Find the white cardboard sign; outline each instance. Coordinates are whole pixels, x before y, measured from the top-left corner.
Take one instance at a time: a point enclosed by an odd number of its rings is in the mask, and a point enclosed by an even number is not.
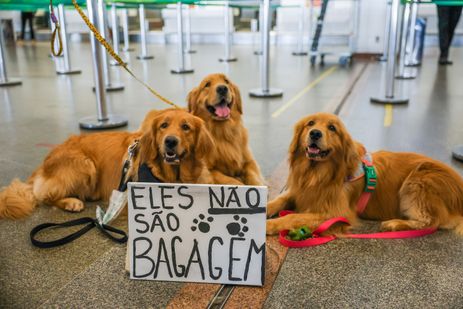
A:
[[[191,282],[199,282],[262,286],[264,282],[265,266],[265,243],[267,187],[177,184],[137,183],[128,183],[129,229],[129,242],[128,247],[131,279]]]

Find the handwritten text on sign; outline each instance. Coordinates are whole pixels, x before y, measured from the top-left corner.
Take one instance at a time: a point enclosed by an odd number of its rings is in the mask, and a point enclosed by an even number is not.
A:
[[[136,183],[129,183],[129,242],[130,270],[132,279],[222,283],[263,286],[265,259],[265,239],[267,191],[265,187],[207,185]]]

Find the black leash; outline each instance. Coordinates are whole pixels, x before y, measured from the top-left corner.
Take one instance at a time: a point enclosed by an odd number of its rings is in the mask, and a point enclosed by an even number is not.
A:
[[[32,229],[30,233],[30,238],[33,245],[40,248],[51,248],[60,246],[71,242],[80,237],[95,227],[96,227],[107,237],[115,242],[123,244],[127,242],[128,238],[127,234],[122,230],[116,228],[105,224],[100,225],[97,219],[87,217],[77,219],[61,223],[47,223],[41,224]],[[35,237],[40,231],[51,228],[62,228],[82,225],[84,224],[88,224],[81,229],[60,239],[49,241],[41,241],[36,239]],[[110,233],[121,235],[121,237],[116,237]]]

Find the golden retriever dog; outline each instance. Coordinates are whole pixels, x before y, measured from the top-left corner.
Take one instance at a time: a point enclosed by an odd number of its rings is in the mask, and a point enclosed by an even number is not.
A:
[[[15,180],[0,192],[0,218],[9,218],[14,219],[28,216],[39,203],[56,206],[65,210],[76,212],[84,209],[84,200],[108,200],[112,191],[118,188],[123,163],[127,157],[127,148],[139,138],[139,144],[133,167],[128,176],[133,180],[137,180],[138,167],[142,164],[146,164],[151,173],[162,182],[171,183],[211,183],[212,179],[206,166],[204,158],[213,147],[213,141],[202,120],[181,109],[169,109],[152,113],[153,117],[150,124],[144,132],[107,132],[73,136],[52,150],[26,183]]]
[[[319,113],[302,118],[296,125],[289,151],[290,172],[286,191],[268,204],[268,216],[272,216],[286,208],[293,208],[296,213],[267,221],[267,234],[274,234],[282,230],[298,228],[305,225],[313,230],[328,219],[340,216],[346,217],[350,223],[355,224],[357,217],[356,211],[357,203],[364,189],[365,181],[363,177],[355,181],[347,181],[361,165],[361,158],[366,152],[361,144],[354,142],[339,118],[331,114]],[[373,162],[377,175],[377,186],[360,218],[382,221],[381,228],[386,231],[392,231],[431,228],[454,229],[457,234],[463,235],[463,180],[459,174],[443,163],[416,153],[403,153],[379,151],[372,154]],[[327,231],[326,234],[338,234],[346,230],[345,226],[338,226]]]
[[[215,183],[223,184],[246,185],[263,185],[263,180],[259,168],[253,157],[248,145],[248,134],[243,124],[241,116],[243,112],[241,96],[238,87],[234,84],[223,74],[211,74],[204,78],[199,85],[190,92],[187,99],[188,103],[188,110],[194,115],[199,117],[205,121],[207,127],[213,138],[216,148],[216,152],[207,156],[208,167],[213,177]]]

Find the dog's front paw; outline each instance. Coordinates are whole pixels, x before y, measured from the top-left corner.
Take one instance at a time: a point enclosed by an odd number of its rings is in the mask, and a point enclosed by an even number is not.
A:
[[[278,225],[275,219],[269,219],[271,220],[267,220],[266,225],[266,234],[269,235],[274,235],[278,234],[279,230],[278,229]]]
[[[57,202],[57,206],[68,211],[73,212],[81,212],[85,207],[84,203],[80,200],[76,198],[66,198]]]

